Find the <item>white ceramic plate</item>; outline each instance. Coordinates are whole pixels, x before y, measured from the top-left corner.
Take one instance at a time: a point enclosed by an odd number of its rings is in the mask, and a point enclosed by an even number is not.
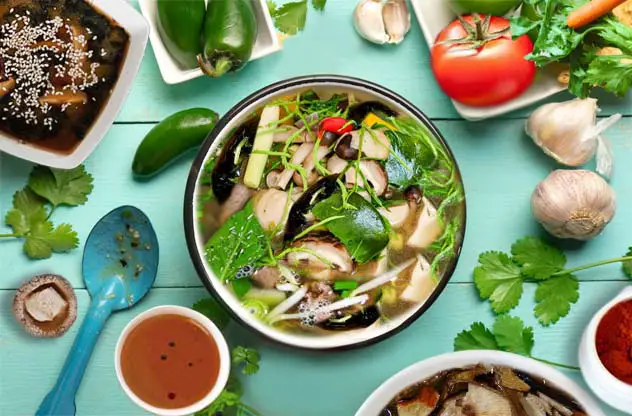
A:
[[[150,40],[163,80],[168,84],[178,84],[196,78],[205,76],[199,68],[189,69],[182,68],[171,56],[163,43],[157,28],[157,13],[156,0],[139,0],[139,4],[142,12],[149,22],[150,28]],[[277,35],[272,19],[268,10],[266,0],[252,0],[256,11],[259,30],[257,39],[252,53],[251,60],[255,60],[276,52],[281,50],[282,47]]]
[[[381,412],[395,396],[407,387],[422,381],[442,371],[462,367],[474,365],[480,363],[502,365],[545,379],[550,383],[571,396],[579,403],[590,416],[605,416],[594,399],[584,390],[569,378],[549,365],[519,355],[497,351],[476,350],[478,351],[465,351],[441,355],[417,363],[401,371],[389,379],[374,391],[357,412],[355,416],[379,416]]]
[[[557,79],[559,71],[554,68],[539,70],[535,80],[531,87],[520,96],[513,100],[501,105],[486,107],[472,107],[461,104],[453,100],[455,108],[460,115],[467,120],[476,121],[495,117],[531,105],[566,89],[565,85],[561,84]],[[455,19],[456,15],[450,7],[448,0],[410,0],[429,48],[433,45],[438,34],[450,23]]]
[[[64,169],[71,169],[82,163],[92,152],[103,138],[116,118],[130,90],[139,68],[145,49],[149,32],[148,24],[139,13],[124,0],[90,0],[89,2],[104,14],[109,16],[128,32],[130,36],[130,45],[119,78],[107,103],[86,136],[72,152],[68,154],[56,153],[24,143],[0,133],[0,151],[43,165]]]

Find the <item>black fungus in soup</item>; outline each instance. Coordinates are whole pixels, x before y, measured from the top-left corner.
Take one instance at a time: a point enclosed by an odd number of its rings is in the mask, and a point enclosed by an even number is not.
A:
[[[0,0],[0,131],[20,141],[60,153],[70,153],[86,135],[106,104],[118,79],[129,44],[129,35],[124,29],[84,0]]]
[[[398,394],[380,414],[380,416],[481,416],[485,415],[504,416],[588,416],[575,399],[553,386],[547,381],[504,366],[495,366],[477,365],[475,366],[443,371],[422,382],[409,387]]]
[[[379,325],[423,305],[437,288],[444,274],[453,269],[462,241],[464,221],[464,194],[457,167],[448,150],[418,121],[411,119],[376,101],[356,101],[353,95],[341,92],[323,98],[311,90],[270,101],[231,132],[217,151],[209,155],[199,182],[198,197],[198,219],[206,261],[216,276],[241,302],[245,309],[274,328],[289,332],[324,335]]]

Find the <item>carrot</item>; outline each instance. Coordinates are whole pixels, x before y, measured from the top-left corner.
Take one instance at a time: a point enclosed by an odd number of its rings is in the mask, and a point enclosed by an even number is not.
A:
[[[605,15],[611,12],[615,8],[628,0],[591,0],[591,1],[571,12],[567,19],[567,24],[570,28],[577,29],[595,21]]]

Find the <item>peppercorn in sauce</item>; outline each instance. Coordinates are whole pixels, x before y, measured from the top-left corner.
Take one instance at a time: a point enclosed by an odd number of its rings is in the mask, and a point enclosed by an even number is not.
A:
[[[0,131],[21,141],[61,153],[70,153],[86,135],[106,104],[118,79],[129,44],[129,36],[126,31],[83,0],[0,0]]]

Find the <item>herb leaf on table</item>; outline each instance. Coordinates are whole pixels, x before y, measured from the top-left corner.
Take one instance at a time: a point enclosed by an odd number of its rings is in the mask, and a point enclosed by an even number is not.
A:
[[[565,268],[566,256],[560,248],[535,237],[526,237],[515,242],[511,249],[513,256],[502,252],[492,251],[482,253],[479,257],[479,265],[474,268],[474,282],[481,298],[489,300],[493,311],[498,314],[504,313],[517,306],[522,296],[524,283],[537,283],[534,312],[540,323],[546,326],[555,323],[568,314],[572,305],[579,300],[579,283],[573,273],[612,263],[622,263],[624,273],[632,279],[632,247],[626,256],[591,263],[573,268]]]
[[[73,206],[86,204],[88,195],[93,191],[93,178],[82,166],[69,170],[64,170],[40,166],[36,166],[32,171],[30,175],[28,184],[29,188],[38,195],[46,199],[53,205],[53,209],[62,204]]]
[[[333,235],[337,237],[348,250],[353,258],[360,263],[365,263],[377,257],[387,245],[389,241],[389,230],[384,219],[372,204],[356,193],[350,195],[346,202],[356,209],[343,207],[343,198],[341,192],[336,192],[330,197],[316,204],[312,210],[315,216],[321,221],[326,221],[334,216],[339,218],[327,222],[325,226]]]
[[[264,258],[268,254],[267,249],[269,241],[254,213],[253,202],[249,200],[245,208],[230,217],[213,235],[205,246],[205,255],[208,263],[219,278],[224,281],[230,281],[235,279],[238,270],[245,266],[253,266]]]
[[[257,373],[259,369],[259,363],[260,357],[258,351],[254,349],[241,346],[236,346],[232,351],[232,358],[233,364],[238,366],[241,364],[245,364],[242,368],[242,373],[246,375],[251,375]]]
[[[314,8],[315,9],[319,11],[323,11],[326,5],[327,1],[328,0],[312,0],[312,5]]]
[[[196,311],[201,313],[207,317],[221,330],[225,329],[228,325],[230,321],[230,317],[228,313],[218,302],[211,298],[206,298],[200,300],[194,304],[193,304],[192,308]]]
[[[504,315],[497,318],[491,330],[486,327],[483,323],[479,322],[473,323],[470,328],[459,333],[454,340],[454,351],[487,349],[488,350],[496,350],[516,353],[548,364],[568,369],[579,370],[578,367],[553,362],[532,356],[532,351],[535,343],[534,336],[534,332],[532,327],[526,327],[520,318]]]
[[[281,6],[277,6],[274,2],[268,2],[268,6],[275,24],[278,30],[288,35],[295,35],[305,27],[307,15],[307,0],[303,0],[299,1],[286,3]]]

